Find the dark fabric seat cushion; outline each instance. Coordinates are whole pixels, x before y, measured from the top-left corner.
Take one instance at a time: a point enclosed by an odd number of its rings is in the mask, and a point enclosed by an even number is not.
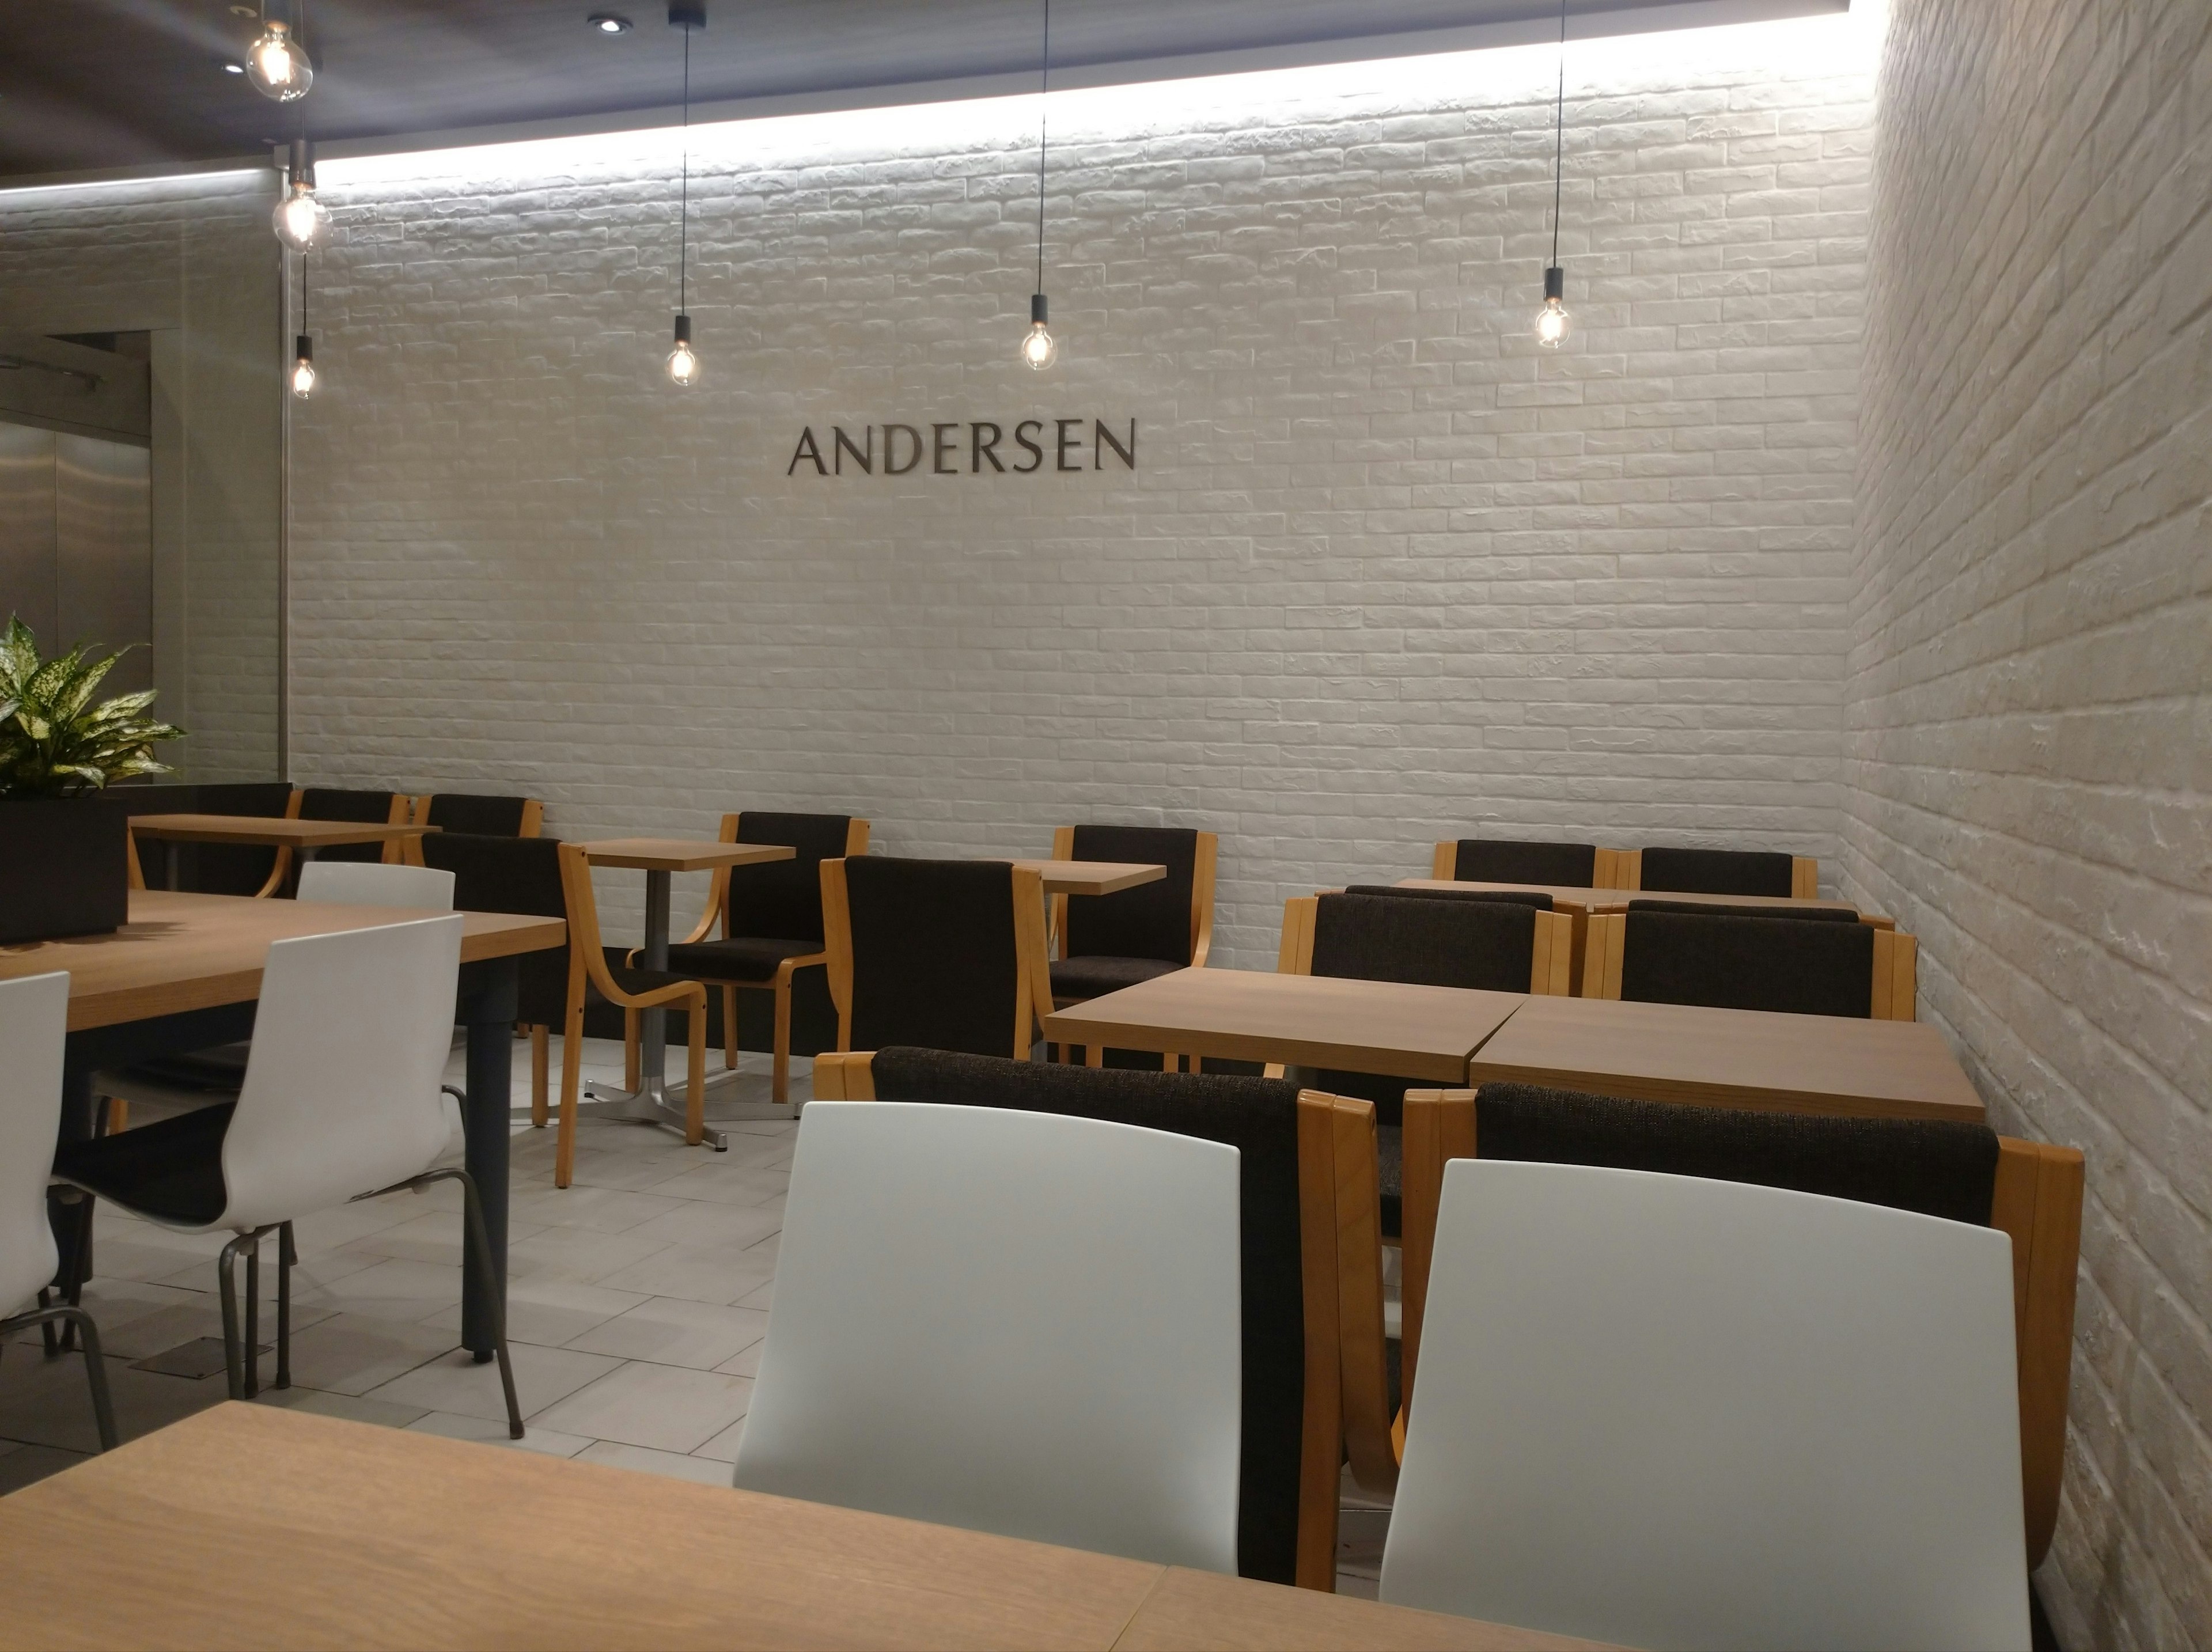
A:
[[[1343,891],[1346,894],[1389,897],[1497,902],[1526,906],[1536,910],[1551,911],[1555,908],[1552,896],[1536,891],[1407,888],[1388,885],[1354,885]]]
[[[1849,1118],[1626,1100],[1520,1084],[1483,1084],[1477,1092],[1476,1149],[1479,1157],[1613,1167],[1756,1184],[1880,1205],[1974,1225],[1989,1226],[1999,1149],[1997,1135],[1986,1126],[1951,1121]]]
[[[1630,912],[1662,912],[1698,915],[1722,915],[1747,917],[1781,917],[1800,921],[1859,922],[1859,914],[1850,908],[1808,906],[1784,908],[1637,898],[1628,901],[1627,908]]]
[[[55,1173],[124,1207],[178,1224],[208,1226],[222,1218],[228,1200],[222,1168],[222,1145],[236,1104],[224,1102],[106,1136],[63,1145],[55,1154]]]
[[[1073,858],[1082,860],[1158,864],[1166,868],[1164,879],[1104,896],[1069,897],[1066,908],[1064,949],[1069,959],[1094,956],[1165,960],[1186,967],[1191,959],[1193,890],[1198,834],[1193,829],[1079,824],[1073,829]]]
[[[677,975],[707,981],[769,984],[786,958],[822,955],[825,943],[820,939],[782,939],[743,936],[730,938],[672,944],[669,950],[670,969]]]
[[[1595,849],[1595,845],[1506,840],[1461,840],[1457,841],[1453,876],[1469,880],[1588,887],[1594,884]]]
[[[444,831],[508,837],[520,835],[527,799],[517,796],[441,793],[431,796],[426,823]]]
[[[299,818],[305,820],[384,823],[390,819],[395,793],[383,791],[311,787],[303,789]],[[382,844],[340,845],[318,851],[317,859],[360,862],[381,861],[384,852]]]
[[[1097,998],[1188,966],[1165,959],[1100,956],[1085,956],[1052,962],[1049,967],[1052,992],[1056,1006]]]
[[[1010,1057],[1013,1050],[1019,969],[1014,934],[1011,863],[864,856],[845,860],[853,957],[850,1048],[868,1050],[898,1044]]]
[[[1310,973],[1315,975],[1523,993],[1529,989],[1535,925],[1534,909],[1517,902],[1403,898],[1344,893],[1322,895],[1317,901]]]
[[[1871,1015],[1874,930],[1867,925],[1775,917],[1631,910],[1625,920],[1620,995],[1624,999],[1867,1018]]]
[[[551,837],[526,838],[441,831],[422,840],[425,865],[455,873],[454,907],[459,910],[567,917],[559,862],[560,841]],[[560,1029],[565,1015],[568,955],[567,945],[523,954],[517,958],[520,1022]]]
[[[1287,1583],[1294,1579],[1304,1394],[1304,1302],[1297,1170],[1297,1086],[1288,1082],[1237,1077],[1119,1071],[981,1058],[910,1048],[878,1049],[872,1065],[876,1093],[881,1099],[1015,1108],[1110,1121],[1225,1143],[1239,1150],[1243,1323],[1243,1406],[1238,1552],[1240,1575]]]
[[[1669,847],[1645,848],[1641,853],[1641,886],[1644,890],[1789,897],[1793,892],[1793,857],[1780,853]]]

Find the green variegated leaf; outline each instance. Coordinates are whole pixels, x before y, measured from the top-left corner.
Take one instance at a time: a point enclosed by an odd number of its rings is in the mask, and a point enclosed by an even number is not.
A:
[[[93,696],[121,654],[94,659],[82,646],[41,664],[28,629],[15,616],[0,637],[0,798],[55,796],[100,788],[116,780],[171,771],[151,755],[154,744],[181,737],[184,730],[145,716],[157,696],[150,690],[118,695],[95,704]]]

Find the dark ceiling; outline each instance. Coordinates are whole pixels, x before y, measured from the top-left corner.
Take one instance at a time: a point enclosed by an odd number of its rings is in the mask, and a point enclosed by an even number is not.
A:
[[[666,23],[666,0],[309,0],[304,33],[319,77],[301,104],[280,107],[225,70],[258,32],[255,8],[219,0],[0,0],[0,177],[184,163],[243,156],[292,137],[303,112],[319,138],[368,138],[663,107],[677,100],[682,37]],[[708,0],[708,27],[693,41],[692,92],[695,102],[830,93],[1033,71],[1038,61],[1041,0]],[[1053,15],[1053,62],[1075,79],[1112,78],[1111,66],[1200,54],[1291,52],[1304,58],[1365,55],[1357,43],[1394,33],[1518,23],[1549,27],[1557,0],[1060,0]],[[1617,33],[1666,21],[1670,0],[1570,0],[1578,33]],[[1843,0],[1727,0],[1681,11],[1685,21],[1843,9]],[[630,17],[635,27],[611,38],[592,30],[586,19],[602,9]],[[301,0],[270,0],[281,16]]]

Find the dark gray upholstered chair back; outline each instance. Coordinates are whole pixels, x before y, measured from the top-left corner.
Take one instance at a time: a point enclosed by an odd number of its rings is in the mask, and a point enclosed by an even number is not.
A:
[[[1674,901],[1660,898],[1635,897],[1627,902],[1627,910],[1633,912],[1664,912],[1697,915],[1723,915],[1755,917],[1784,917],[1796,921],[1823,921],[1858,922],[1858,914],[1845,906],[1825,907],[1808,905],[1787,908]]]
[[[780,813],[745,811],[739,813],[738,842],[793,847],[793,859],[730,869],[726,908],[728,936],[821,942],[824,936],[820,882],[820,861],[845,856],[852,817],[845,815]]]
[[[299,818],[306,820],[382,823],[389,821],[395,793],[386,791],[308,787],[303,789]],[[383,859],[384,851],[381,844],[342,845],[318,851],[318,858],[335,860],[374,862]]]
[[[1869,1018],[1872,1012],[1874,931],[1868,925],[1781,917],[1631,910],[1626,914],[1620,975],[1622,999]]]
[[[1352,885],[1344,893],[1367,896],[1490,902],[1523,906],[1531,909],[1547,912],[1555,909],[1553,896],[1536,891],[1456,890],[1423,888],[1403,888],[1389,885]]]
[[[1596,849],[1595,845],[1505,840],[1462,840],[1457,841],[1454,876],[1462,879],[1583,887],[1594,884]]]
[[[1761,1185],[1884,1206],[1975,1225],[1990,1226],[1999,1151],[1998,1136],[1985,1125],[1951,1121],[1841,1117],[1625,1100],[1510,1082],[1481,1085],[1476,1095],[1476,1151],[1478,1157],[1617,1168]]]
[[[1238,1547],[1239,1574],[1288,1584],[1294,1581],[1304,1395],[1304,1334],[1297,1139],[1297,1085],[1285,1081],[1026,1063],[913,1048],[878,1049],[871,1066],[878,1099],[1015,1108],[1105,1120],[1226,1143],[1240,1151],[1243,1304],[1243,1433]]]
[[[1167,869],[1164,879],[1104,896],[1069,897],[1065,924],[1066,957],[1102,956],[1163,959],[1184,966],[1190,963],[1192,945],[1192,906],[1198,833],[1194,829],[1078,824],[1073,829],[1073,857],[1084,860],[1160,864]]]
[[[1534,951],[1534,908],[1519,902],[1413,898],[1349,893],[1320,895],[1317,900],[1310,971],[1311,975],[1523,993],[1529,989]]]
[[[1011,1052],[1020,974],[1014,926],[1011,862],[860,857],[845,858],[853,975],[849,1048],[866,1049],[902,1044],[994,1056]]]
[[[1641,886],[1644,890],[1789,897],[1793,894],[1793,856],[1778,853],[1672,847],[1644,848],[1641,853]]]
[[[441,832],[514,837],[520,835],[525,811],[530,799],[518,796],[441,793],[431,795],[425,823],[439,828]]]
[[[425,865],[455,873],[454,909],[568,917],[559,862],[559,840],[544,836],[530,838],[441,831],[422,840]],[[521,954],[518,958],[520,1007],[517,1018],[521,1023],[560,1029],[566,1011],[568,951],[566,946]]]

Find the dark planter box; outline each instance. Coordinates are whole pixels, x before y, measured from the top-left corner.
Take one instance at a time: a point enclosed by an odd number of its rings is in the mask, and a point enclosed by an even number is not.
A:
[[[96,798],[0,802],[0,945],[113,932],[128,920],[127,812]]]

